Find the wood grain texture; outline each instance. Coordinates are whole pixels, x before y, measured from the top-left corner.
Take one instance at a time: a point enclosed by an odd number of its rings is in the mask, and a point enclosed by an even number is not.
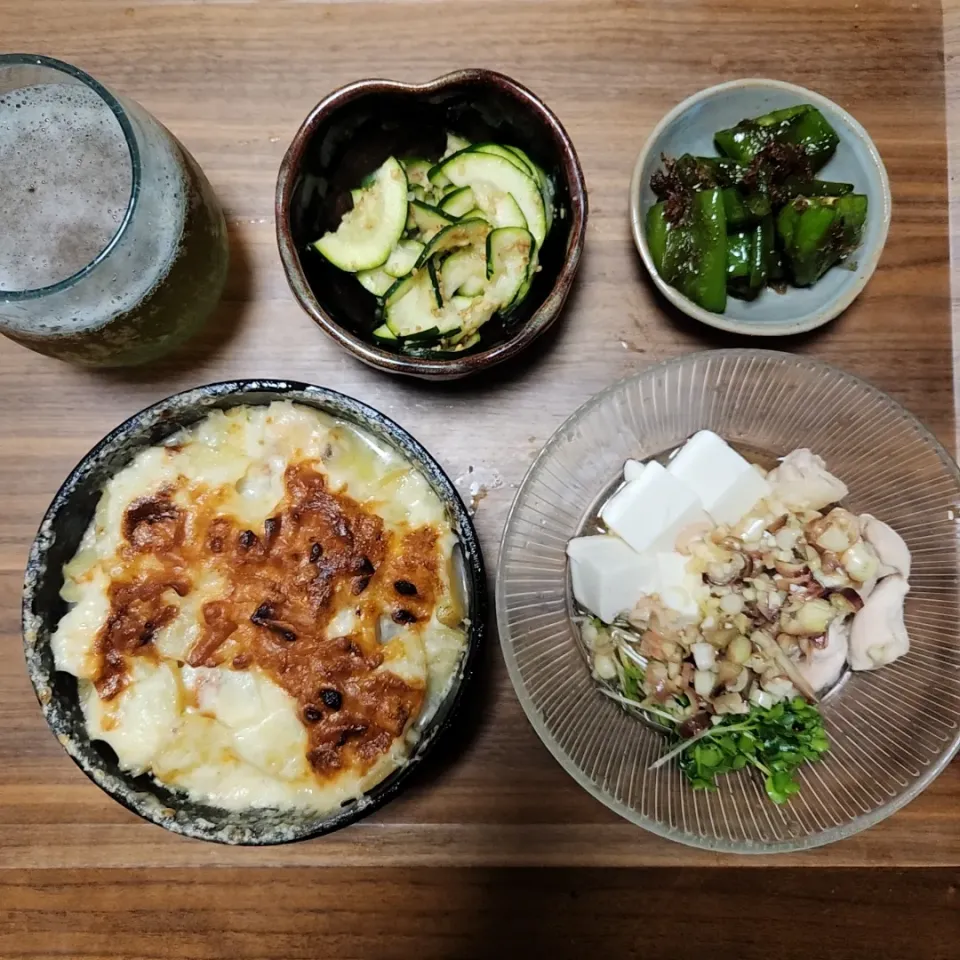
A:
[[[708,956],[717,960],[768,960],[774,938],[778,960],[845,959],[872,957],[943,960],[956,955],[957,876],[945,870],[782,870],[771,876],[756,870],[454,870],[344,870],[335,868],[192,871],[25,871],[0,878],[0,955],[6,960],[153,960],[240,960],[374,957],[378,960],[488,960],[491,956],[580,960],[584,955],[629,958]],[[801,912],[794,920],[804,935],[783,938],[785,898],[790,895]],[[888,923],[891,914],[910,922]]]
[[[473,956],[480,945],[547,943],[563,956],[571,889],[583,892],[578,932],[633,956],[626,932],[610,929],[649,892],[675,906],[651,922],[661,954],[690,894],[722,887],[728,912],[738,916],[772,885],[809,918],[844,918],[857,927],[860,942],[830,933],[822,957],[886,955],[885,913],[899,905],[941,930],[960,858],[960,764],[954,763],[922,796],[888,821],[850,840],[802,855],[744,860],[690,850],[644,834],[581,792],[540,744],[515,700],[493,634],[459,734],[399,800],[357,826],[315,842],[260,850],[224,848],[178,838],[140,821],[100,792],[71,764],[45,726],[22,668],[18,602],[26,551],[46,504],[70,468],[102,435],[134,411],[170,393],[199,383],[241,376],[282,376],[332,386],[380,408],[418,436],[466,491],[483,488],[476,521],[492,572],[506,509],[532,458],[564,418],[599,388],[652,362],[692,350],[744,342],[686,322],[654,295],[629,238],[626,195],[634,157],[658,118],[680,99],[705,86],[740,76],[771,76],[815,88],[850,109],[872,134],[887,164],[894,195],[894,220],[879,270],[855,306],[824,332],[772,345],[828,359],[890,392],[954,448],[942,16],[935,0],[643,0],[459,0],[455,3],[107,2],[100,0],[0,0],[1,44],[70,60],[148,108],[180,137],[203,166],[226,207],[234,253],[227,294],[210,328],[180,353],[149,370],[94,375],[0,342],[0,726],[0,940],[0,957],[298,957],[326,951],[341,956],[410,956]],[[465,64],[501,69],[541,94],[556,111],[578,147],[591,198],[587,246],[581,274],[563,319],[523,360],[468,383],[430,386],[377,375],[344,355],[300,312],[286,286],[276,250],[272,212],[276,168],[295,129],[316,100],[342,83],[372,74],[420,82]],[[371,919],[380,939],[364,940],[350,930],[358,911],[373,918],[373,902],[418,904],[395,942],[384,919]],[[507,866],[664,867],[631,874],[491,872]],[[318,911],[338,882],[367,891],[353,905]],[[142,887],[135,916],[119,910],[128,883]],[[102,923],[130,934],[113,940],[85,912],[88,895]],[[448,894],[455,918],[441,923],[432,903]],[[473,872],[403,872],[440,866],[486,868]],[[926,868],[901,872],[835,871],[873,866]],[[469,38],[467,63],[455,43],[435,42],[441,37]],[[829,913],[830,890],[848,910]],[[712,867],[737,866],[719,879]]]

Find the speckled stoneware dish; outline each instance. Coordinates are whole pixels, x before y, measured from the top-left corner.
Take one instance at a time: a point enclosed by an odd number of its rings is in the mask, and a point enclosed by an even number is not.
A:
[[[482,554],[469,514],[449,478],[425,449],[403,429],[378,411],[332,390],[296,382],[269,380],[245,380],[207,385],[168,398],[130,418],[101,441],[70,474],[47,511],[29,555],[23,595],[23,637],[28,672],[49,725],[70,756],[90,778],[124,806],[152,822],[182,835],[230,844],[266,845],[295,841],[326,834],[361,819],[399,793],[445,729],[450,727],[462,690],[471,677],[476,656],[483,639],[487,600]],[[356,424],[396,449],[421,470],[445,505],[460,542],[461,577],[470,623],[467,648],[453,686],[425,728],[409,761],[361,797],[324,816],[267,809],[238,813],[195,802],[154,782],[148,775],[134,777],[120,770],[112,750],[102,742],[89,740],[78,701],[75,677],[55,670],[49,636],[68,607],[58,594],[63,584],[62,566],[73,556],[95,510],[103,485],[144,447],[161,443],[166,437],[206,416],[210,411],[245,404],[260,405],[283,399],[306,405]]]
[[[630,188],[630,213],[633,238],[649,274],[662,294],[687,315],[713,327],[731,332],[758,336],[784,336],[812,330],[837,317],[861,293],[876,268],[886,240],[891,217],[891,194],[884,164],[869,134],[848,112],[822,95],[793,84],[763,79],[747,79],[728,82],[700,91],[671,110],[654,129],[637,159]],[[717,156],[712,137],[719,130],[734,126],[738,121],[801,103],[809,103],[820,109],[841,140],[834,156],[816,175],[821,179],[854,183],[855,191],[868,196],[868,213],[862,243],[845,265],[834,267],[813,286],[803,289],[790,287],[783,295],[767,288],[752,302],[728,298],[725,314],[715,314],[698,306],[660,278],[654,267],[643,228],[648,209],[657,201],[650,186],[651,175],[660,167],[663,156],[671,158],[686,154]]]
[[[388,372],[437,380],[461,378],[517,355],[545,331],[557,317],[570,290],[582,255],[587,217],[586,186],[574,147],[556,116],[535,94],[506,76],[484,69],[460,70],[421,85],[378,79],[361,80],[339,89],[318,103],[296,134],[280,168],[276,194],[276,219],[279,250],[290,286],[305,312],[332,338],[361,361]],[[494,141],[522,147],[555,182],[557,215],[539,256],[540,267],[528,296],[507,328],[496,320],[483,325],[481,344],[472,352],[450,359],[418,359],[382,349],[370,342],[369,335],[378,324],[376,299],[359,285],[352,275],[339,270],[310,248],[311,243],[336,226],[351,203],[350,190],[391,155],[440,159],[448,128],[475,142]]]

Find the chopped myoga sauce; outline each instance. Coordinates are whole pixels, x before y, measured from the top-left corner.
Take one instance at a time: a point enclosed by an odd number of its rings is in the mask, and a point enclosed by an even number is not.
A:
[[[284,478],[286,496],[259,530],[220,514],[217,494],[177,497],[177,487],[135,502],[124,513],[122,558],[131,579],[110,586],[110,617],[96,640],[101,667],[95,684],[102,699],[114,698],[125,686],[131,656],[154,656],[153,635],[179,615],[178,600],[196,588],[192,576],[219,576],[225,587],[200,607],[199,634],[185,658],[191,667],[259,668],[296,700],[308,737],[308,758],[318,776],[331,775],[342,768],[369,768],[420,711],[425,689],[392,673],[378,632],[381,616],[412,626],[430,619],[441,590],[435,529],[423,526],[402,536],[385,529],[381,518],[344,493],[329,491],[325,475],[306,462],[288,466]],[[331,635],[330,622],[347,611],[355,611],[349,635]]]

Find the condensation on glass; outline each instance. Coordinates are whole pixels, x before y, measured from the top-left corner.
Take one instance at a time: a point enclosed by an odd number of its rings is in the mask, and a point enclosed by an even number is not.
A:
[[[88,75],[67,64],[37,55],[0,55],[0,202],[5,222],[0,233],[0,332],[32,350],[88,366],[115,366],[145,363],[181,344],[201,327],[221,297],[228,263],[227,235],[222,212],[210,185],[192,157],[166,129],[135,102],[114,95]]]

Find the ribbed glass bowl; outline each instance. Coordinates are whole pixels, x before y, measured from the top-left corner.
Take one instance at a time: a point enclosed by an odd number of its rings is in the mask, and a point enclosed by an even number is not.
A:
[[[885,818],[915,797],[943,770],[960,745],[960,622],[957,551],[960,516],[960,472],[945,450],[916,419],[881,391],[828,365],[804,357],[759,350],[726,350],[690,355],[652,368],[603,390],[571,416],[546,444],[521,486],[507,520],[497,573],[497,613],[502,646],[511,679],[529,720],[558,761],[589,792],[623,817],[663,837],[706,849],[745,853],[785,852],[813,847],[850,836]],[[672,762],[652,772],[647,768],[669,749],[664,736],[602,695],[592,678],[573,621],[565,546],[592,523],[600,498],[616,482],[626,458],[646,458],[667,452],[704,427],[731,441],[779,457],[797,447],[811,447],[849,487],[848,507],[886,520],[906,539],[914,558],[905,618],[912,646],[905,658],[878,671],[850,674],[823,700],[822,709],[832,749],[821,762],[800,768],[801,792],[781,807],[768,800],[758,779],[746,770],[720,777],[717,792],[693,791]]]

